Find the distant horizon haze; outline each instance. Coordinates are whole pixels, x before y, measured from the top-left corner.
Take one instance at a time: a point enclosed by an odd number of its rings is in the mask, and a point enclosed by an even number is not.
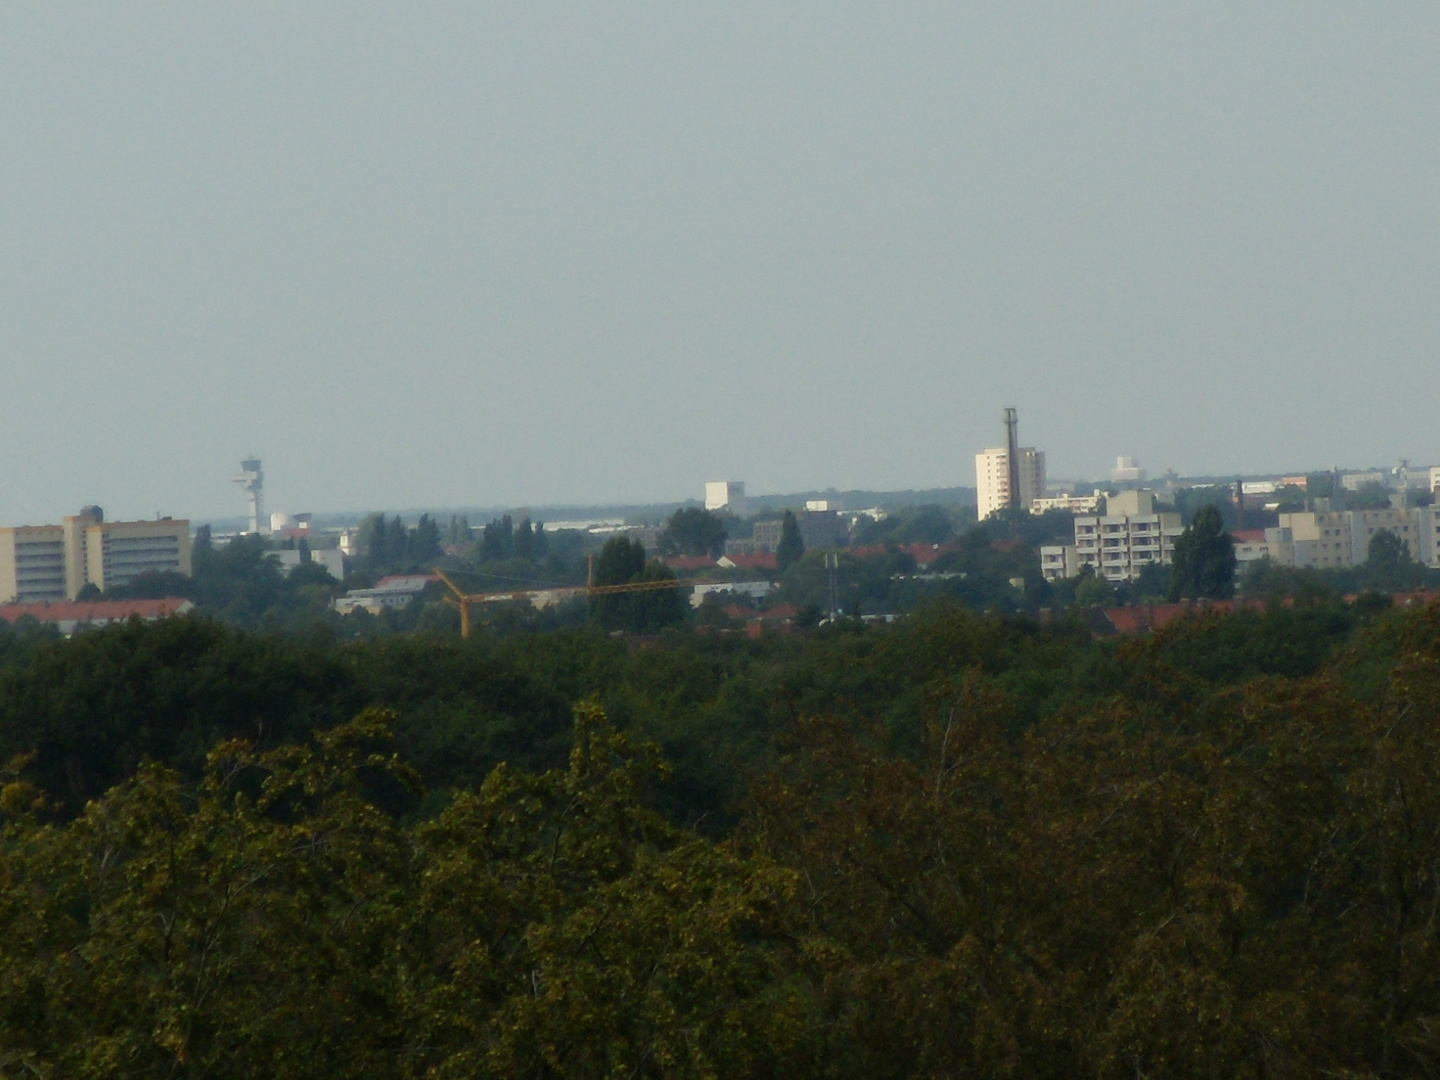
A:
[[[1136,456],[1150,474],[1227,475],[1440,463],[1440,199],[1439,7],[1276,4],[795,5],[389,5],[320,1],[298,6],[9,6],[0,55],[0,525],[54,521],[93,501],[118,517],[239,518],[245,496],[230,480],[248,453],[264,460],[268,509],[333,513],[365,507],[644,504],[697,497],[707,479],[742,478],[753,492],[972,486],[974,454],[1003,440],[1001,409],[1018,407],[1022,443],[1045,450],[1051,476],[1106,479],[1117,455]]]

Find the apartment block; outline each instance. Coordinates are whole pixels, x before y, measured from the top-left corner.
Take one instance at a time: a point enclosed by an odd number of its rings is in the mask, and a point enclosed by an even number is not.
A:
[[[983,519],[1010,505],[1009,451],[1005,448],[990,448],[976,455],[976,480],[979,518]],[[1017,449],[1019,482],[1018,505],[1029,510],[1035,500],[1044,496],[1046,483],[1045,453],[1032,447],[1021,447]]]
[[[1174,512],[1156,512],[1153,491],[1141,489],[1123,492],[1108,498],[1104,516],[1080,516],[1075,519],[1074,555],[1070,556],[1064,547],[1049,546],[1041,549],[1042,571],[1049,581],[1061,576],[1076,576],[1086,564],[1112,582],[1134,581],[1149,565],[1170,565],[1173,561],[1174,543],[1182,531],[1181,514]]]
[[[1292,529],[1281,527],[1272,527],[1261,530],[1232,533],[1237,569],[1242,572],[1249,564],[1266,559],[1281,565],[1294,565],[1295,549]]]
[[[1078,550],[1075,545],[1049,545],[1040,547],[1041,571],[1045,580],[1050,581],[1078,576],[1080,572],[1080,565],[1078,557]]]
[[[1289,532],[1293,547],[1292,562],[1286,564],[1301,568],[1331,569],[1354,566],[1350,512],[1331,511],[1323,512],[1283,513],[1279,515],[1279,527]]]
[[[146,571],[174,571],[188,576],[191,572],[191,542],[188,521],[164,518],[151,521],[105,522],[98,508],[90,507],[77,516],[66,517],[61,525],[0,527],[0,603],[26,603],[74,600],[87,583],[104,590],[127,584]]]

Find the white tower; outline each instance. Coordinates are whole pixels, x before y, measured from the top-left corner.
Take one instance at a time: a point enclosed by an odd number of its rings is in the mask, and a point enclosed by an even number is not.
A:
[[[242,474],[233,479],[247,492],[249,499],[249,533],[261,533],[269,523],[262,518],[263,504],[263,475],[260,458],[252,458],[241,461]]]

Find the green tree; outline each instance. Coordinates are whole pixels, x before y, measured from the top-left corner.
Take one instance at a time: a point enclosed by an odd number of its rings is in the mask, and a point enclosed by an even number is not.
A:
[[[389,538],[386,515],[382,513],[372,513],[363,518],[357,530],[357,542],[363,563],[369,568],[388,566],[391,560],[388,544]]]
[[[1226,529],[1221,514],[1213,503],[1200,509],[1191,523],[1176,541],[1171,572],[1170,599],[1193,598],[1223,599],[1233,595],[1236,563],[1233,540]]]
[[[463,547],[473,542],[474,538],[466,515],[452,515],[445,533],[444,541],[447,546],[456,547]]]
[[[804,554],[805,547],[795,515],[792,511],[786,509],[782,522],[782,528],[780,540],[776,550],[777,566],[778,571],[783,574],[790,566],[799,561]]]
[[[1392,505],[1390,488],[1382,483],[1371,481],[1360,485],[1356,490],[1346,495],[1346,508],[1354,510],[1364,510],[1387,509]]]
[[[413,564],[427,565],[442,557],[441,534],[438,525],[428,514],[422,514],[409,538],[408,561]]]
[[[1114,587],[1104,575],[1094,574],[1083,578],[1075,588],[1075,602],[1078,606],[1085,607],[1095,606],[1110,607],[1117,603],[1117,595]]]
[[[595,596],[591,598],[592,618],[607,631],[621,630],[630,633],[652,633],[685,619],[685,602],[676,587]],[[621,535],[606,542],[595,565],[595,585],[602,586],[675,580],[673,573],[659,561],[647,563],[643,544]]]
[[[515,558],[534,562],[535,554],[534,531],[528,516],[523,518],[514,532],[513,550]]]
[[[514,556],[514,525],[510,515],[506,514],[497,520],[493,520],[483,528],[477,561],[482,563],[506,560]]]
[[[1378,529],[1368,542],[1365,576],[1371,586],[1383,589],[1416,588],[1424,582],[1425,569],[1413,559],[1405,541],[1389,529]]]
[[[669,519],[659,538],[659,551],[665,555],[717,556],[723,552],[727,533],[725,522],[718,516],[698,507],[687,507],[676,510]]]
[[[413,561],[410,542],[411,534],[398,514],[385,525],[385,547],[387,559],[383,565],[386,570],[406,567]]]

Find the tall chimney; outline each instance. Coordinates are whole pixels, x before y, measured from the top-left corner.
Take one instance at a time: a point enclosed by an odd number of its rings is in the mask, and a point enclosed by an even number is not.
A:
[[[1007,458],[1009,491],[1007,505],[1012,509],[1020,507],[1020,479],[1018,437],[1018,418],[1016,408],[1011,407],[1004,409],[1004,420],[1007,437]]]

